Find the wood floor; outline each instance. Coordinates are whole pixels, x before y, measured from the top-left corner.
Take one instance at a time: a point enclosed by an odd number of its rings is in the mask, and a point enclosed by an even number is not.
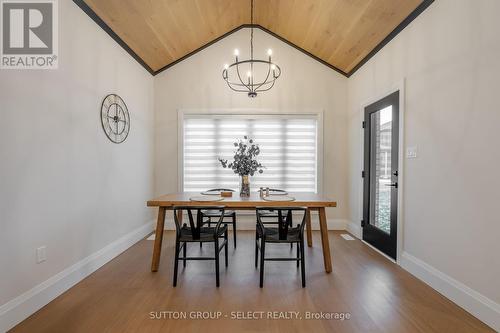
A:
[[[329,232],[333,261],[333,272],[327,275],[324,271],[319,232],[314,232],[314,247],[306,249],[307,288],[302,289],[300,283],[300,272],[293,262],[267,262],[263,290],[258,287],[258,272],[254,267],[254,233],[249,231],[238,232],[238,247],[236,252],[230,242],[228,268],[221,267],[221,287],[216,289],[213,261],[190,261],[184,270],[180,264],[178,287],[172,288],[173,254],[174,232],[166,232],[160,268],[156,274],[150,272],[153,241],[143,240],[56,299],[13,329],[13,332],[252,332],[474,332],[493,331],[469,314],[396,265],[388,261],[358,240],[346,241],[340,237],[340,232]],[[297,311],[303,319],[249,319],[241,320],[231,319],[231,311],[264,311],[266,317],[268,311]],[[168,311],[184,311],[188,317],[197,311],[223,312],[221,319],[197,320],[168,318]],[[350,320],[308,320],[304,318],[307,311],[349,313]],[[294,254],[287,245],[277,245],[269,250],[272,256]],[[198,244],[191,244],[187,253],[198,254],[200,250]],[[208,254],[213,253],[213,248],[206,244],[202,251]],[[151,311],[156,316],[165,318],[151,319]]]

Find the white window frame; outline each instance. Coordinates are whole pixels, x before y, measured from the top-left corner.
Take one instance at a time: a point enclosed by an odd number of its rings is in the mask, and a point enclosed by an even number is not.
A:
[[[317,120],[317,192],[319,194],[323,194],[323,154],[324,149],[323,138],[323,110],[299,111],[288,110],[285,112],[280,112],[270,109],[177,109],[178,117],[178,183],[177,187],[179,192],[183,192],[184,160],[184,119],[188,116],[205,116],[222,115],[226,116],[231,115],[240,116],[247,115],[267,117],[277,116],[284,117],[289,116],[292,118],[299,118],[303,116],[309,117],[314,116]]]

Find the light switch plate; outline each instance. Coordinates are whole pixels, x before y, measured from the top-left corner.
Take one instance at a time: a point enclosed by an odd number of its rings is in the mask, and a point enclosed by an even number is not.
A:
[[[409,146],[411,147],[407,147],[406,153],[406,157],[409,159],[412,159],[417,158],[418,154],[417,153],[417,146]]]
[[[43,246],[36,249],[36,261],[37,263],[41,263],[47,260],[46,251],[46,246]]]

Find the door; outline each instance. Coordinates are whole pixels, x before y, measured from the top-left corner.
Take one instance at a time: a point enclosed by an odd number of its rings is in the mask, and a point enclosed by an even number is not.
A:
[[[397,253],[397,215],[398,193],[398,156],[399,134],[399,90],[365,108],[364,135],[364,169],[363,173],[364,181],[363,212],[363,219],[362,224],[364,240],[395,260]]]

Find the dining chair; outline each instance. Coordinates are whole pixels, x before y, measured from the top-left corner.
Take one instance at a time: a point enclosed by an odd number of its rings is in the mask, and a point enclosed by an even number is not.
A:
[[[234,249],[237,245],[236,234],[236,212],[232,210],[224,211],[223,220],[222,223],[226,225],[231,224],[233,231],[233,235]],[[207,221],[209,228],[213,222],[212,223],[212,218],[220,218],[219,212],[210,210],[202,210],[203,217],[208,217]],[[202,193],[219,193],[223,191],[235,192],[231,189],[217,188],[219,189],[211,189]],[[226,220],[224,218],[231,218],[231,222]],[[202,242],[200,242],[200,247],[202,247]]]
[[[277,211],[271,208],[266,209],[268,210],[262,210],[261,214],[262,222],[265,225],[278,224],[277,219],[278,215]],[[289,193],[284,190],[280,189],[269,189],[270,196],[271,195],[285,195]],[[292,250],[293,246],[293,243],[290,243],[290,247]],[[292,227],[292,225],[289,226]]]
[[[228,237],[227,226],[222,223],[225,208],[222,206],[173,206],[174,218],[176,229],[175,258],[173,282],[174,288],[177,284],[178,264],[179,260],[183,260],[183,267],[186,267],[186,260],[215,260],[216,280],[216,286],[219,287],[219,254],[223,247],[225,251],[225,266],[228,267]],[[187,257],[187,244],[191,242],[207,242],[214,243],[215,257]],[[216,227],[204,227],[203,214],[204,209],[219,213],[219,219],[216,223]],[[178,217],[183,211],[187,211],[189,226],[185,223],[182,226]],[[184,256],[180,257],[181,248]],[[197,213],[195,217],[193,213]]]
[[[262,222],[263,214],[270,208],[266,207],[256,207],[257,229],[255,244],[255,266],[258,267],[258,258],[260,249],[260,287],[263,288],[264,274],[264,265],[265,261],[297,261],[297,267],[301,266],[302,287],[306,286],[305,276],[304,229],[306,218],[306,214],[308,214],[307,208],[301,207],[278,207],[274,208],[277,214],[277,222],[276,227],[268,227]],[[296,257],[290,257],[286,258],[278,257],[265,257],[266,243],[272,243],[277,244],[284,243],[297,244],[297,252]],[[293,228],[293,212],[301,214],[300,222]]]

